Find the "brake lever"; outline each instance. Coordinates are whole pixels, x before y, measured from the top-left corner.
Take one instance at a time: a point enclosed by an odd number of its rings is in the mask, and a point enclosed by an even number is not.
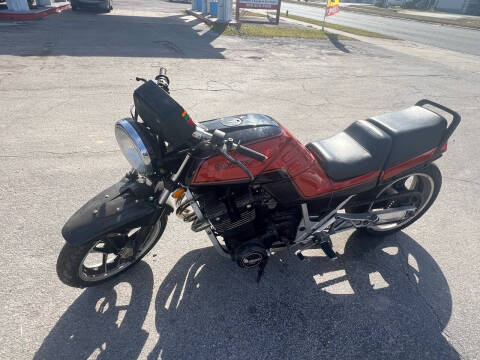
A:
[[[238,160],[237,160],[231,156],[228,152],[228,148],[226,144],[218,148],[218,150],[228,161],[238,166],[247,174],[250,179],[250,181],[254,181],[254,177],[252,174],[243,163]]]

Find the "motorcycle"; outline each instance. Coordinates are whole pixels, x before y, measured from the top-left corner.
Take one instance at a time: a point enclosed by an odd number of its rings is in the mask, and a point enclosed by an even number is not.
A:
[[[401,230],[418,220],[433,204],[440,190],[442,177],[438,167],[433,164],[447,149],[447,141],[462,120],[457,112],[429,100],[422,100],[407,109],[356,121],[343,131],[329,138],[303,145],[285,127],[269,116],[258,114],[244,114],[195,123],[186,111],[171,97],[166,69],[162,68],[154,80],[136,79],[144,83],[133,92],[134,104],[128,117],[115,124],[115,135],[120,148],[132,168],[120,181],[91,199],[72,216],[63,227],[62,234],[66,241],[57,261],[57,272],[61,281],[72,287],[86,287],[99,284],[126,270],[139,261],[156,245],[166,228],[168,216],[174,212],[196,232],[205,232],[219,254],[232,260],[242,268],[258,268],[257,281],[261,278],[269,258],[280,250],[293,249],[300,259],[304,258],[302,251],[311,248],[321,248],[330,259],[338,258],[332,247],[331,235],[354,229],[378,236],[383,236]],[[449,125],[445,117],[432,109],[439,109],[453,117]]]

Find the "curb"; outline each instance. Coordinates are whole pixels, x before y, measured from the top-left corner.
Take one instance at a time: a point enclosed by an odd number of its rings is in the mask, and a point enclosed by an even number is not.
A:
[[[0,12],[0,20],[28,21],[37,20],[47,16],[55,13],[59,13],[67,9],[71,8],[71,4],[66,4],[61,6],[49,8],[41,11],[35,12],[26,13],[6,12]]]

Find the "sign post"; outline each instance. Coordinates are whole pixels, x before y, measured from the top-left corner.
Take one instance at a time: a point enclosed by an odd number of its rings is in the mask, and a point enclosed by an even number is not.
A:
[[[281,4],[281,0],[278,0],[278,3],[276,17],[276,25],[280,24],[279,23],[280,18]]]
[[[326,6],[325,8],[324,19],[322,25],[322,31],[324,31],[324,25],[327,16],[331,16],[339,12],[339,1],[341,0],[327,0]]]

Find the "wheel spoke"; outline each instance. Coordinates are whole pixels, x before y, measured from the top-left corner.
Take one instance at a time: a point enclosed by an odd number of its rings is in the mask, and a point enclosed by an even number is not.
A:
[[[107,253],[108,255],[108,250],[104,248],[101,248],[95,247],[90,250],[91,253],[100,253],[104,254]]]
[[[107,274],[107,263],[108,253],[103,253],[102,260],[102,265],[104,268],[104,273]]]

